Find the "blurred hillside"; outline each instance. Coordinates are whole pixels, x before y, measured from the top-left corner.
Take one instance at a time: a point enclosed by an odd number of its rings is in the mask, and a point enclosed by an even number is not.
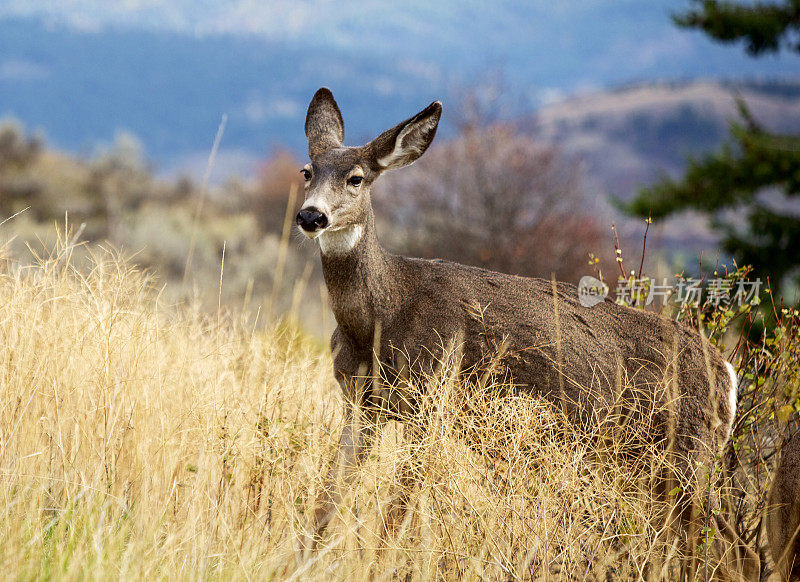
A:
[[[248,186],[234,180],[207,189],[187,177],[171,180],[156,179],[145,161],[140,144],[131,135],[119,134],[113,146],[89,159],[75,158],[47,148],[41,138],[30,134],[18,123],[7,122],[0,127],[0,247],[7,245],[17,257],[45,255],[55,246],[55,236],[82,243],[75,251],[78,255],[93,253],[98,245],[115,248],[152,273],[164,288],[162,295],[168,302],[197,297],[205,306],[254,300],[253,306],[285,311],[302,298],[302,286],[309,281],[314,254],[295,244],[289,244],[289,231],[282,230],[290,192],[298,184],[297,163],[285,153],[278,152],[261,168],[261,180]],[[299,296],[293,295],[297,282]]]
[[[800,133],[800,79],[791,81],[725,83],[707,80],[676,83],[645,83],[581,96],[542,108],[527,125],[537,137],[558,145],[567,152],[579,155],[587,165],[587,172],[604,191],[627,200],[638,186],[652,182],[661,173],[675,176],[684,170],[687,156],[704,153],[717,147],[728,134],[729,121],[739,119],[735,100],[738,96],[745,101],[756,119],[768,130],[786,133]]]

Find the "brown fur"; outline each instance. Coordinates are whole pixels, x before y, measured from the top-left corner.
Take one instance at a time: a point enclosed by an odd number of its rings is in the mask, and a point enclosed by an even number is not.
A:
[[[636,384],[642,408],[661,409],[656,438],[670,440],[683,465],[720,451],[726,439],[732,414],[727,395],[730,383],[721,354],[695,331],[658,315],[614,304],[610,299],[589,309],[579,304],[577,287],[563,282],[555,285],[550,281],[509,275],[444,261],[407,258],[385,252],[378,241],[370,198],[370,186],[383,170],[412,163],[431,143],[442,108],[438,101],[361,148],[343,147],[338,137],[344,133],[341,116],[330,92],[322,88],[311,103],[306,124],[311,160],[304,208],[325,208],[330,230],[358,226],[363,232],[354,247],[322,255],[323,272],[337,326],[331,341],[335,374],[346,397],[348,422],[340,442],[340,461],[346,474],[358,463],[371,443],[379,418],[369,410],[383,410],[400,419],[408,407],[390,390],[380,390],[355,378],[372,375],[375,339],[379,335],[378,357],[384,369],[409,371],[411,379],[433,370],[449,341],[463,337],[463,368],[477,371],[499,356],[501,365],[497,373],[521,392],[541,396],[563,407],[578,421],[602,418],[619,398],[620,386]],[[315,515],[314,532],[324,529],[337,498],[332,483],[324,492]],[[364,181],[357,189],[346,182],[354,172],[363,173]],[[357,401],[364,417],[358,420],[352,406]],[[328,479],[337,479],[337,468]],[[709,386],[709,370],[714,382]]]
[[[771,554],[777,571],[782,580],[800,580],[800,545],[798,541],[800,526],[800,432],[796,432],[784,447],[769,494],[766,518],[766,525]]]

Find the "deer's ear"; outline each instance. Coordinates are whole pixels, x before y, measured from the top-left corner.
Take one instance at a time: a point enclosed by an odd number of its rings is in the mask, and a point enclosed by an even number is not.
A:
[[[344,140],[344,124],[342,115],[329,88],[322,87],[316,92],[309,106],[305,123],[305,132],[308,140],[309,154],[312,158],[328,149],[341,146]]]
[[[411,164],[424,153],[434,138],[441,115],[443,105],[437,100],[415,116],[401,123],[380,135],[367,146],[371,151],[371,156],[373,168],[379,171],[401,167]]]

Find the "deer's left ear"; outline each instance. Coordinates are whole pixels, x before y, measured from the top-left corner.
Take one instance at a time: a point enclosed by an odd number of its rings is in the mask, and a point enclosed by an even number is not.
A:
[[[424,153],[434,138],[442,112],[442,103],[436,100],[418,114],[380,135],[366,146],[370,150],[372,166],[377,171],[398,168],[411,164]]]

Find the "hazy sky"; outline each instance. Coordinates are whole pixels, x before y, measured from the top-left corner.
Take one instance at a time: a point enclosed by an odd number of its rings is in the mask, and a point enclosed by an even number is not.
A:
[[[0,17],[35,17],[88,32],[113,28],[163,30],[193,35],[228,34],[261,38],[269,41],[387,55],[387,73],[395,66],[415,67],[429,76],[448,75],[451,68],[480,70],[492,65],[530,72],[533,78],[521,81],[523,86],[534,80],[542,99],[557,97],[561,92],[635,80],[674,77],[800,74],[800,58],[791,54],[752,60],[739,49],[712,44],[700,33],[677,29],[669,16],[690,6],[690,0],[516,0],[492,2],[469,0],[408,0],[404,2],[312,0],[102,0],[4,0],[0,5]]]

